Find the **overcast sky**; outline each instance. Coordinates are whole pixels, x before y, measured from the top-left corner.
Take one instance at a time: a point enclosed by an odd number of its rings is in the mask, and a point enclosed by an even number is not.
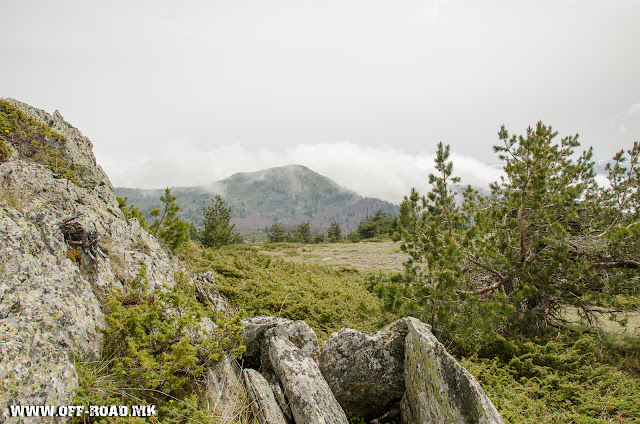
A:
[[[151,188],[207,184],[235,173],[294,163],[303,164],[360,193],[397,202],[414,186],[425,190],[437,141],[452,145],[455,171],[466,181],[483,184],[498,177],[495,170],[483,164],[498,162],[491,148],[502,123],[514,134],[543,119],[563,136],[578,133],[583,146],[593,145],[597,159],[605,159],[640,139],[640,0],[437,1],[400,0],[244,1],[14,1],[0,0],[2,15],[0,53],[0,97],[12,97],[52,113],[55,109],[93,141],[96,157],[116,186]]]

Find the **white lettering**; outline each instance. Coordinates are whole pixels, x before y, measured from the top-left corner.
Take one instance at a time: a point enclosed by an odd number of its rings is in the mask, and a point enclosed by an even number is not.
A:
[[[142,409],[143,407],[139,405],[136,405],[132,406],[132,411],[131,416],[137,417],[142,416],[143,409]]]
[[[11,405],[10,408],[11,416],[20,416],[20,417],[24,416],[24,411],[22,406],[15,405]]]

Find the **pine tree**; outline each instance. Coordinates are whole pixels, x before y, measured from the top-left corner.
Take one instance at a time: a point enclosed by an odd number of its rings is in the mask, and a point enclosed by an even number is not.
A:
[[[312,238],[310,230],[310,222],[300,223],[293,236],[293,242],[308,244],[312,242]]]
[[[416,306],[420,307],[434,329],[438,326],[438,320],[450,319],[455,316],[449,311],[457,296],[455,289],[461,275],[461,252],[456,241],[454,229],[458,227],[462,217],[455,204],[452,184],[459,182],[459,178],[452,175],[453,165],[449,160],[450,147],[439,142],[434,166],[439,173],[429,175],[429,182],[433,188],[426,197],[420,196],[414,188],[401,204],[399,220],[403,241],[401,249],[409,254],[409,259],[405,264],[406,272],[411,285],[407,286],[405,296]]]
[[[285,241],[286,235],[283,225],[276,219],[271,227],[270,232],[267,233],[268,242],[273,243],[281,242]]]
[[[123,213],[128,223],[130,219],[136,219],[139,223],[142,228],[149,232],[150,230],[145,218],[144,213],[139,210],[136,206],[132,205],[127,205],[128,197],[120,198],[122,197],[117,197],[118,206]]]
[[[182,243],[189,239],[189,224],[180,219],[177,214],[181,207],[175,202],[177,198],[171,194],[171,189],[167,187],[164,195],[160,197],[160,201],[164,206],[161,213],[160,209],[154,208],[149,214],[156,219],[149,227],[149,231],[165,243],[171,250],[174,254]],[[130,213],[135,214],[135,208],[131,207]],[[145,225],[143,220],[140,225]],[[125,197],[124,203],[127,202]]]
[[[155,208],[150,211],[150,215],[155,218],[154,222],[150,226],[153,235],[157,236],[160,227],[164,224],[165,220],[174,217],[180,209],[179,205],[175,203],[176,198],[177,197],[171,194],[171,189],[167,187],[164,195],[160,197],[160,201],[164,204],[162,211],[162,215],[160,215],[161,212],[159,208]]]
[[[504,177],[491,185],[491,195],[483,196],[469,186],[464,193],[464,204],[457,206],[450,186],[458,181],[452,174],[453,164],[448,161],[449,148],[439,144],[435,162],[437,173],[428,177],[433,189],[424,197],[413,190],[400,207],[399,227],[403,242],[402,247],[410,256],[403,280],[381,288],[393,304],[403,304],[409,313],[420,314],[431,322],[435,329],[459,333],[489,324],[505,333],[514,332],[539,335],[566,324],[563,314],[567,306],[578,309],[589,320],[593,311],[588,302],[588,296],[614,299],[617,294],[637,290],[640,285],[637,277],[640,266],[640,218],[638,188],[640,143],[625,153],[619,151],[609,168],[610,188],[602,189],[595,184],[591,148],[576,156],[579,136],[568,136],[558,141],[556,132],[540,122],[523,135],[510,136],[504,127],[498,132],[502,144],[494,147],[503,163]]]
[[[209,247],[219,247],[223,245],[231,244],[239,238],[233,231],[235,225],[230,225],[231,215],[231,207],[225,207],[221,196],[215,195],[215,199],[212,199],[213,205],[208,207],[203,208],[203,230],[201,234],[201,241],[204,246]]]
[[[360,222],[356,230],[360,239],[367,239],[390,233],[393,230],[395,230],[396,222],[394,216],[379,209],[374,215],[366,218]]]
[[[341,227],[338,222],[334,221],[332,221],[328,229],[328,238],[330,242],[334,243],[340,241],[342,237],[342,231]]]

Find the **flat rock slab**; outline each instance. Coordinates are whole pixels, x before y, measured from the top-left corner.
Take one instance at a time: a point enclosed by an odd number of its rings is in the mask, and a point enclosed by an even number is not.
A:
[[[275,336],[269,338],[266,342],[270,362],[276,375],[281,383],[286,397],[289,403],[296,423],[301,424],[321,423],[326,424],[349,424],[346,416],[333,394],[329,386],[323,377],[317,364],[307,353],[298,348],[288,339]]]
[[[413,318],[407,318],[408,332],[405,341],[405,367],[406,403],[410,408],[415,423],[468,424],[503,424],[502,418],[473,376],[450,355],[431,332],[429,326]],[[405,421],[412,419],[405,416]]]

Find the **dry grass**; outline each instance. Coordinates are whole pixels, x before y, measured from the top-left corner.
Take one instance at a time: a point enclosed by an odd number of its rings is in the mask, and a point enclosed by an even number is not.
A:
[[[617,313],[607,313],[605,308],[593,308],[596,309],[601,309],[604,313],[595,313],[595,321],[589,328],[594,331],[600,331],[606,334],[614,334],[622,336],[640,337],[640,313],[636,311]],[[579,314],[575,308],[567,308],[563,315],[571,324],[582,325]],[[626,325],[621,324],[626,321]]]
[[[315,264],[336,268],[354,268],[360,271],[390,271],[399,272],[404,270],[403,263],[408,257],[405,253],[400,251],[400,244],[389,241],[380,242],[338,243],[307,245],[299,245],[285,244],[282,248],[268,249],[261,249],[259,252],[296,263]]]

